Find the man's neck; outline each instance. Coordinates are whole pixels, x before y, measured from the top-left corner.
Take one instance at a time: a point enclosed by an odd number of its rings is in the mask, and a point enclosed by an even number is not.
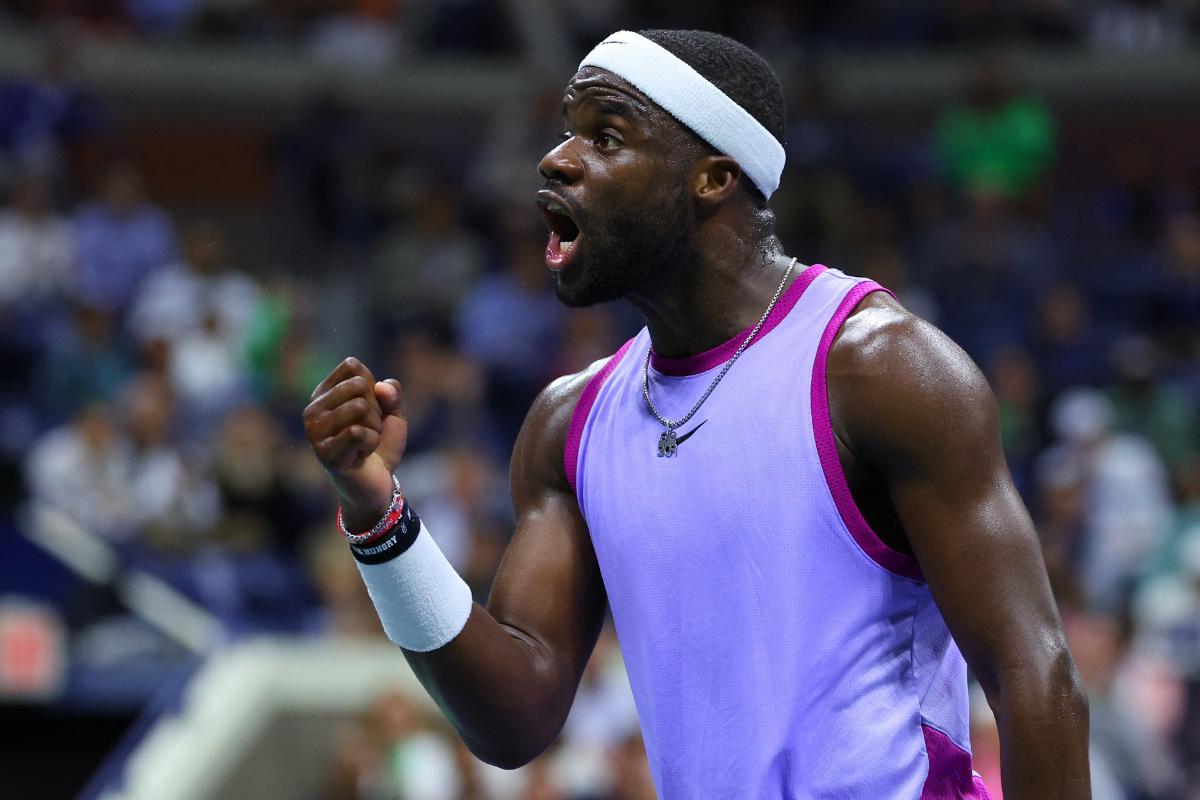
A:
[[[655,354],[674,358],[690,356],[718,346],[745,329],[754,326],[764,314],[791,260],[784,255],[777,238],[771,237],[749,248],[743,240],[728,248],[698,248],[695,263],[684,266],[679,282],[658,296],[629,298],[646,318]]]

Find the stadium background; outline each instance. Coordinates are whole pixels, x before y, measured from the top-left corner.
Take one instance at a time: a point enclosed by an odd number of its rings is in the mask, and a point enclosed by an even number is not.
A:
[[[770,58],[788,94],[788,167],[774,205],[787,252],[876,278],[950,333],[984,368],[999,399],[1002,431],[1013,472],[1037,523],[1071,645],[1090,694],[1096,798],[1200,798],[1200,15],[1200,3],[1178,0],[869,0],[841,3],[591,0],[10,0],[0,5],[0,731],[0,792],[6,797],[564,798],[652,798],[618,652],[606,631],[561,742],[533,766],[513,775],[479,769],[407,680],[405,664],[382,638],[351,561],[332,529],[333,498],[301,438],[299,413],[315,383],[346,353],[405,381],[412,435],[403,484],[481,601],[511,527],[505,470],[512,439],[531,398],[549,379],[610,353],[639,323],[621,306],[565,312],[552,297],[534,204],[537,159],[555,141],[559,92],[580,54],[617,27],[703,27],[733,34]],[[1000,798],[995,727],[978,691],[973,726],[977,765]]]

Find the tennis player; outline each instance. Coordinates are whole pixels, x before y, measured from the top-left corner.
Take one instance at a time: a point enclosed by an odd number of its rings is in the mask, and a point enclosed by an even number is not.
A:
[[[784,110],[779,82],[763,59],[731,38],[695,31],[620,31],[591,50],[565,89],[563,140],[538,165],[546,184],[536,197],[550,229],[545,258],[562,301],[572,307],[625,298],[644,314],[647,326],[610,358],[549,385],[531,409],[513,451],[510,480],[518,524],[486,608],[475,603],[393,478],[408,436],[400,385],[349,357],[318,386],[304,415],[307,435],[342,499],[339,519],[385,629],[473,752],[490,763],[513,768],[539,755],[559,733],[608,607],[613,615],[633,688],[656,788],[667,800],[730,798],[854,800],[988,798],[969,756],[967,668],[977,676],[999,721],[1005,800],[1088,799],[1087,706],[1056,612],[1034,529],[1004,465],[993,396],[975,364],[938,330],[906,311],[884,287],[787,254],[776,237],[769,202],[784,168]]]

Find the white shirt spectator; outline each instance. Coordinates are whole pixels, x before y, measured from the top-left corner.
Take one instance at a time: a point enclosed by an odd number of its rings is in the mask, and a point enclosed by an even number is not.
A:
[[[220,329],[231,345],[240,346],[244,341],[260,298],[260,290],[254,281],[239,272],[227,271],[215,274],[199,273],[183,263],[178,263],[148,278],[137,296],[131,312],[130,325],[135,336],[141,340],[162,339],[176,343],[203,330],[206,316],[212,313],[217,317]]]
[[[41,298],[58,293],[65,294],[71,285],[74,267],[73,244],[69,224],[57,215],[33,218],[9,211],[0,212],[0,305],[28,298]]]
[[[131,527],[132,504],[129,479],[133,469],[133,444],[113,423],[107,410],[93,405],[85,410],[71,424],[50,430],[34,443],[25,463],[26,475],[32,502],[64,514],[86,528],[110,539],[126,539],[135,532]]]
[[[1172,512],[1167,470],[1151,444],[1140,436],[1112,433],[1113,407],[1106,395],[1094,389],[1074,389],[1064,392],[1052,410],[1052,422],[1060,442],[1042,454],[1041,462],[1069,465],[1081,478],[1084,495],[1086,542],[1081,569],[1082,583],[1090,601],[1098,608],[1113,609],[1120,600],[1120,594],[1150,556],[1159,548],[1169,528]]]

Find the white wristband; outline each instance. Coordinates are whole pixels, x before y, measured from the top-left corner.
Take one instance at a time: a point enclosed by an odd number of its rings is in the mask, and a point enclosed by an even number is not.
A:
[[[470,588],[456,572],[422,524],[422,529],[411,546],[399,555],[383,563],[371,564],[356,562],[387,636],[392,642],[410,651],[427,652],[440,648],[452,640],[462,631],[472,611],[473,601]]]

